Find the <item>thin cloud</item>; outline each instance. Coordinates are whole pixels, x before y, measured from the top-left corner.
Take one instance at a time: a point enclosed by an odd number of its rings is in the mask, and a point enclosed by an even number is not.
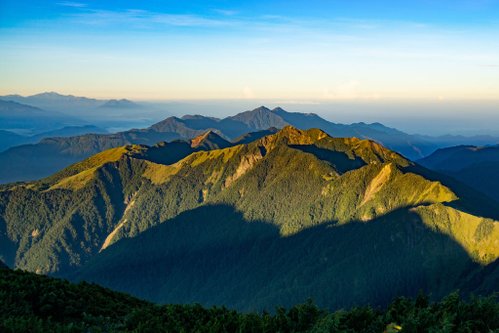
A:
[[[72,23],[101,26],[124,25],[142,28],[151,28],[157,26],[195,27],[217,28],[236,27],[243,29],[266,31],[277,33],[285,33],[295,37],[296,33],[308,34],[315,39],[327,33],[327,36],[351,36],[348,32],[356,30],[371,30],[382,29],[388,26],[395,31],[403,28],[416,29],[430,28],[422,23],[372,20],[359,20],[343,18],[337,18],[330,20],[304,20],[286,16],[274,15],[263,15],[244,17],[240,16],[238,11],[229,9],[212,9],[221,15],[177,14],[134,9],[120,10],[104,10],[88,8],[85,4],[74,2],[61,2],[60,5],[82,9],[77,13],[67,14],[66,18]]]
[[[83,8],[87,7],[87,4],[83,3],[75,2],[60,2],[56,5],[67,7],[78,8]]]
[[[234,22],[227,20],[213,19],[197,15],[185,14],[175,14],[161,13],[142,10],[129,9],[124,11],[92,10],[82,13],[70,15],[70,19],[82,24],[95,25],[100,25],[104,26],[116,24],[133,24],[139,26],[161,25],[185,27],[216,27],[232,25]]]
[[[215,12],[225,16],[233,16],[239,14],[239,11],[234,10],[222,9],[214,9]]]

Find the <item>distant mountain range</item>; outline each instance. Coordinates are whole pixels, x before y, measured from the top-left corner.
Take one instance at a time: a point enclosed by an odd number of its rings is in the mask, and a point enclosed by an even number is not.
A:
[[[469,146],[458,146],[438,150],[429,156],[418,161],[420,164],[444,174],[451,176],[476,189],[488,195],[499,202],[499,146],[489,146],[485,147]]]
[[[234,145],[215,132],[205,132],[191,140],[163,143],[152,146],[128,145],[106,150],[39,181],[4,185],[0,189],[0,259],[12,267],[79,280],[88,280],[158,302],[216,304],[244,310],[272,309],[277,305],[292,305],[313,298],[321,307],[338,308],[359,304],[384,305],[397,295],[413,296],[420,290],[431,292],[436,299],[456,289],[479,294],[496,291],[499,279],[499,209],[496,202],[451,178],[432,172],[373,141],[354,138],[334,138],[319,129],[302,130],[287,125],[280,131],[271,130],[243,136],[240,144]],[[259,119],[250,126],[266,128],[263,118],[277,126],[273,111],[258,109]],[[187,119],[171,119],[155,127],[167,129],[176,122],[186,125]],[[239,126],[249,121],[231,118],[224,121]]]
[[[103,134],[108,132],[103,129],[96,126],[90,125],[84,125],[82,126],[68,126],[57,129],[44,132],[34,135],[20,135],[13,132],[8,131],[4,130],[0,130],[0,152],[1,152],[11,147],[27,144],[33,143],[37,143],[45,138],[62,137],[68,137],[82,135],[90,133]]]
[[[30,96],[10,95],[0,97],[0,117],[2,121],[0,128],[5,130],[22,128],[37,133],[66,126],[96,125],[100,127],[122,127],[143,126],[149,124],[158,119],[158,111],[148,104],[138,103],[125,99],[97,99],[67,95],[63,95],[53,92],[48,92]],[[24,113],[19,112],[20,104],[27,108],[32,108],[38,111],[37,117],[23,117]]]
[[[291,125],[301,129],[318,128],[335,137],[355,137],[374,140],[393,150],[398,152],[411,159],[420,158],[449,143],[482,141],[497,142],[496,138],[472,137],[444,137],[440,138],[412,135],[375,123],[371,124],[357,123],[348,125],[333,123],[322,118],[315,114],[295,113],[288,112],[279,107],[271,110],[263,106],[253,110],[244,112],[222,119],[197,115],[188,115],[180,118],[176,117],[170,117],[144,129],[134,129],[114,134],[100,135],[90,134],[67,138],[46,139],[35,145],[25,145],[12,148],[0,154],[0,182],[5,183],[15,181],[31,180],[45,177],[69,165],[106,149],[129,144],[140,144],[153,145],[161,141],[169,141],[177,139],[191,139],[208,130],[212,130],[235,144],[239,137],[248,133],[263,131],[273,128],[281,128],[287,125]],[[117,101],[121,103],[128,104],[128,101]]]
[[[55,129],[67,126],[76,125],[81,125],[82,121],[73,116],[66,115],[55,111],[51,111],[43,110],[37,107],[19,103],[14,101],[8,101],[0,100],[0,129],[5,130],[19,130],[37,134],[41,132]]]
[[[106,108],[127,109],[135,109],[140,107],[135,103],[129,100],[125,99],[115,100],[117,99],[112,99],[99,106],[99,108],[106,109]]]
[[[55,92],[47,92],[29,96],[13,95],[0,96],[0,99],[4,101],[11,101],[47,110],[60,112],[66,114],[76,115],[82,111],[88,111],[99,108],[130,107],[140,107],[135,103],[125,99],[118,100],[114,99],[108,100],[102,100],[84,97],[80,97],[71,95],[62,95]]]

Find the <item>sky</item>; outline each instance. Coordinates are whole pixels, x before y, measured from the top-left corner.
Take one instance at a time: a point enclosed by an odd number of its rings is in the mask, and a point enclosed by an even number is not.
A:
[[[499,99],[499,1],[476,0],[434,1],[223,1],[65,1],[1,0],[0,8],[0,93],[30,94],[45,91],[52,91],[97,97],[126,97],[138,99],[237,99],[270,98],[291,100],[448,99]]]
[[[342,106],[337,114],[356,115],[347,119],[354,121],[366,118],[366,109],[383,110],[387,114],[375,113],[380,118],[400,117],[438,114],[442,119],[452,115],[457,106],[459,115],[480,116],[485,125],[499,127],[499,0],[330,1],[166,1],[94,0],[70,1],[0,0],[0,95],[15,94],[27,95],[48,91],[100,98],[127,98],[137,100],[235,100],[255,107],[264,102],[286,105],[293,109],[320,109]]]

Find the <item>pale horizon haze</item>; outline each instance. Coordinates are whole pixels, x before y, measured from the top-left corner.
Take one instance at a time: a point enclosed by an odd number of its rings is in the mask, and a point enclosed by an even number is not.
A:
[[[220,1],[179,3],[174,1],[20,1],[7,0],[0,3],[0,95],[14,94],[29,95],[47,91],[98,98],[125,98],[141,101],[191,101],[195,104],[240,101],[233,105],[278,104],[293,110],[316,112],[338,122],[381,121],[412,132],[433,133],[432,125],[441,131],[446,119],[450,121],[448,133],[489,133],[499,126],[499,1],[488,0],[428,1],[276,1],[266,2]],[[423,125],[432,119],[435,124]]]

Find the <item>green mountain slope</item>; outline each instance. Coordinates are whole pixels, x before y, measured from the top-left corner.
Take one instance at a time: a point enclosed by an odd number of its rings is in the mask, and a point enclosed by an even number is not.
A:
[[[398,294],[412,294],[422,288],[442,295],[464,283],[469,275],[480,276],[483,265],[491,265],[499,256],[498,212],[494,204],[460,184],[434,174],[372,141],[349,138],[333,138],[318,129],[303,131],[287,126],[279,132],[245,144],[210,150],[225,141],[211,132],[190,143],[176,142],[151,147],[135,145],[107,150],[43,180],[22,184],[5,185],[0,192],[0,258],[12,266],[38,272],[89,279],[155,300],[181,302],[219,302],[245,309],[304,301],[309,295],[317,296],[323,306],[340,306],[362,302],[383,303]],[[469,282],[468,290],[480,290],[481,284]],[[348,283],[355,283],[357,288],[344,289]],[[183,287],[174,289],[176,282]]]
[[[81,160],[105,150],[131,144],[153,145],[162,141],[169,141],[182,138],[194,138],[204,133],[206,130],[192,130],[178,123],[173,119],[166,124],[162,124],[145,130],[134,130],[113,134],[87,134],[82,136],[46,138],[35,144],[31,144],[14,147],[0,154],[0,182],[22,181],[42,178]]]
[[[106,150],[40,181],[23,184],[5,185],[0,193],[1,245],[2,251],[0,258],[13,265],[39,272],[54,272],[79,266],[102,247],[108,234],[119,222],[134,192],[144,182],[148,183],[163,175],[162,170],[167,165],[154,163],[173,163],[194,152],[216,146],[224,140],[212,133],[196,139],[197,146],[187,142],[178,142],[164,143],[150,147],[135,145],[125,146]]]

